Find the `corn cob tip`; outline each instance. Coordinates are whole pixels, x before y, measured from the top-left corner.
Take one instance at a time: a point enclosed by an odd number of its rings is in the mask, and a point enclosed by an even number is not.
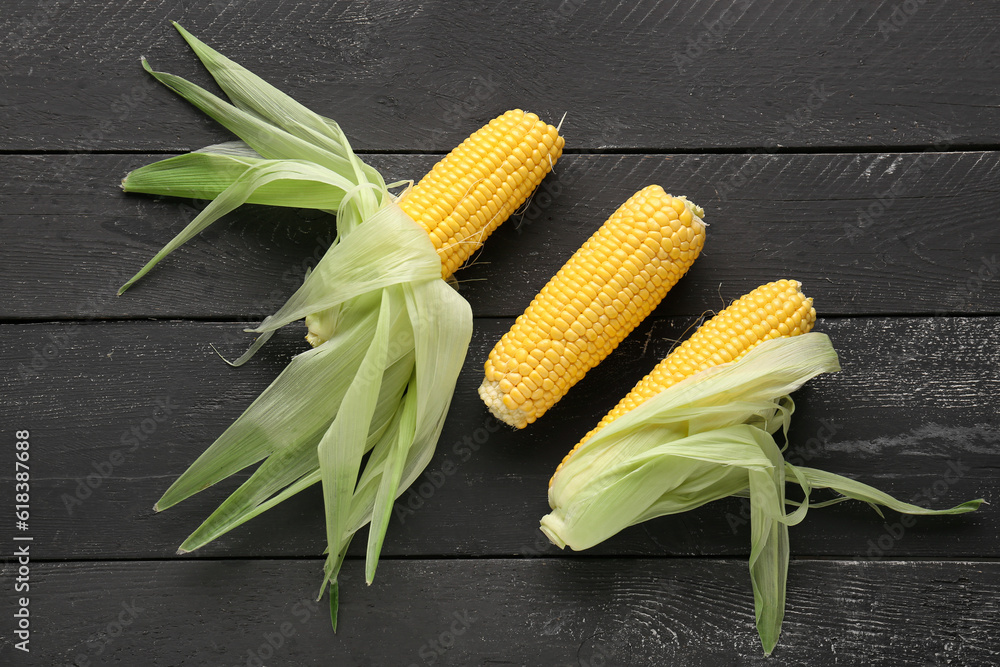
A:
[[[307,335],[304,337],[311,347],[315,348],[329,340],[335,333],[337,326],[337,316],[339,309],[334,308],[310,314],[305,317],[305,323],[307,327]]]
[[[704,221],[705,213],[702,207],[687,199],[684,195],[675,197],[685,203],[685,206],[691,210],[694,215],[702,224],[706,224]]]
[[[494,417],[509,425],[519,429],[525,428],[530,421],[535,421],[520,407],[509,408],[503,402],[504,394],[500,389],[500,383],[484,379],[478,390],[479,395]]]

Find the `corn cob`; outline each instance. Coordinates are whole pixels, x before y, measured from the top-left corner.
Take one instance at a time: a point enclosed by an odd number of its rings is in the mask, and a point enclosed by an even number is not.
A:
[[[427,231],[442,260],[442,277],[447,278],[478,250],[484,240],[519,207],[523,204],[560,156],[565,142],[556,128],[539,120],[537,115],[517,109],[508,111],[474,133],[439,162],[400,201],[400,207]]]
[[[784,614],[789,556],[789,526],[800,523],[810,509],[850,499],[865,501],[880,513],[877,504],[912,515],[959,514],[976,510],[984,501],[978,498],[947,509],[932,510],[901,501],[857,480],[785,461],[775,436],[781,430],[787,435],[792,413],[790,394],[816,375],[840,370],[838,358],[827,335],[809,331],[816,320],[811,300],[803,296],[796,281],[782,280],[757,288],[708,322],[644,378],[620,404],[565,457],[549,484],[548,499],[552,510],[539,521],[542,532],[559,548],[589,549],[629,527],[661,516],[679,514],[727,497],[749,498],[750,548],[749,566],[757,631],[765,654],[770,654],[778,641]],[[840,495],[830,501],[809,503],[812,490],[828,489]],[[801,486],[802,501],[787,500],[786,482]]]
[[[610,217],[550,280],[491,352],[485,364],[485,378],[478,392],[496,418],[522,429],[549,409],[590,369],[598,364],[651,312],[694,262],[705,240],[704,210],[683,198],[667,195],[659,185],[651,185],[637,192]]]
[[[558,133],[558,129],[539,120],[537,115],[517,109],[506,112],[472,134],[440,161],[414,186],[405,193],[398,203],[401,209],[427,232],[442,263],[442,278],[447,279],[475,253],[491,233],[524,203],[561,155],[565,140]],[[338,310],[334,309],[310,314],[305,317],[307,342],[314,348],[326,342],[335,330]]]
[[[794,336],[809,332],[815,323],[816,315],[812,299],[804,296],[799,282],[794,280],[779,280],[761,286],[740,298],[703,325],[688,339],[667,356],[624,397],[566,456],[557,468],[556,474],[583,443],[601,429],[673,384],[710,367],[740,359],[763,341],[782,336]]]

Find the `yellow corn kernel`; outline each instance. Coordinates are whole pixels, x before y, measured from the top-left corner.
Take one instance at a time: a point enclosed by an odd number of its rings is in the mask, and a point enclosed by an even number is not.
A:
[[[492,351],[484,366],[485,378],[478,393],[496,417],[517,428],[523,428],[553,406],[586,372],[598,364],[657,306],[672,286],[683,276],[699,254],[705,239],[704,211],[684,198],[670,196],[659,185],[651,185],[633,195],[594,233],[545,286]],[[507,387],[505,380],[516,386],[509,373],[511,353],[525,356],[516,366],[527,365],[535,386],[543,390],[536,399],[533,391],[530,404],[520,401]],[[544,348],[545,354],[539,359],[532,352]],[[678,213],[687,214],[681,223]]]
[[[599,430],[672,385],[713,366],[738,360],[763,341],[781,336],[793,336],[809,332],[815,323],[816,315],[812,298],[807,298],[801,291],[800,282],[793,280],[779,280],[759,287],[740,298],[703,325],[687,340],[670,353],[619,402],[566,456],[557,468],[557,473],[579,447]]]
[[[564,142],[556,128],[539,120],[538,116],[516,109],[503,114],[470,136],[430,170],[399,202],[400,207],[427,231],[442,261],[442,277],[447,278],[481,247],[484,240],[519,207],[524,203],[561,155]]]

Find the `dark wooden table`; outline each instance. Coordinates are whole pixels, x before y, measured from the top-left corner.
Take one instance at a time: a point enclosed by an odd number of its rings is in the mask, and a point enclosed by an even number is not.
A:
[[[0,13],[0,445],[1,663],[5,665],[988,665],[1000,663],[1000,521],[994,504],[970,515],[909,520],[853,503],[817,510],[792,531],[787,615],[778,649],[765,660],[754,631],[745,503],[734,499],[643,524],[581,554],[556,550],[536,528],[546,509],[546,480],[569,447],[657,362],[695,319],[765,282],[784,277],[801,279],[842,359],[843,372],[815,380],[798,393],[789,455],[935,507],[998,496],[1000,357],[1000,5],[986,2],[595,2],[394,3],[380,2],[18,2]],[[114,290],[196,213],[201,203],[123,195],[117,183],[129,169],[230,137],[143,72],[138,59],[205,84],[209,79],[166,20],[171,18],[316,110],[339,120],[356,148],[391,179],[416,178],[464,136],[507,108],[521,107],[563,124],[567,153],[523,215],[506,223],[459,279],[477,317],[474,340],[438,450],[423,479],[398,500],[375,585],[363,585],[363,552],[355,548],[345,567],[339,633],[332,633],[324,605],[314,605],[325,542],[319,489],[306,492],[186,558],[173,555],[178,544],[237,483],[233,479],[157,516],[150,508],[165,488],[304,346],[299,324],[284,330],[247,366],[230,370],[212,352],[240,353],[250,340],[241,330],[281,305],[331,238],[332,219],[320,213],[245,207],[188,244],[120,299]],[[486,353],[560,264],[630,194],[651,182],[701,203],[711,224],[703,256],[654,314],[543,419],[521,433],[498,427],[476,396]],[[26,531],[15,528],[15,438],[30,430],[30,517]],[[30,654],[15,649],[18,599],[30,597]],[[30,563],[20,576],[17,549],[30,544]]]

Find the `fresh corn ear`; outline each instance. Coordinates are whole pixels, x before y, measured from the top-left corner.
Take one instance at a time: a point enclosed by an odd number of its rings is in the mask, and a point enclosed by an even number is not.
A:
[[[592,368],[599,364],[658,304],[697,259],[705,241],[704,211],[684,197],[669,196],[659,185],[651,185],[634,194],[583,245],[550,280],[494,348],[485,364],[485,378],[478,392],[496,418],[522,429],[549,409]]]
[[[787,463],[773,436],[779,429],[787,433],[794,407],[789,394],[816,375],[839,370],[839,361],[827,335],[803,332],[814,320],[811,303],[799,295],[797,282],[785,281],[757,296],[783,294],[787,304],[763,316],[769,330],[756,332],[757,342],[746,337],[755,325],[748,316],[735,317],[757,297],[752,293],[700,329],[707,332],[685,350],[672,353],[683,379],[671,373],[670,363],[663,367],[660,380],[646,378],[633,390],[632,406],[585,437],[559,467],[549,486],[550,513],[541,519],[541,529],[555,545],[580,550],[594,546],[627,527],[663,515],[680,513],[728,496],[749,497],[751,542],[749,565],[755,603],[756,625],[765,653],[770,653],[777,643],[784,612],[788,559],[788,526],[802,521],[809,508],[812,489],[829,489],[841,495],[812,507],[853,499],[911,514],[957,514],[975,510],[984,501],[972,500],[949,509],[930,510],[898,500],[870,486],[838,475]],[[798,502],[785,499],[785,478],[800,485],[805,500]],[[720,347],[736,360],[723,363]],[[719,326],[719,322],[731,322],[732,328]],[[757,307],[768,312],[767,303]]]
[[[336,628],[337,576],[355,533],[368,524],[365,577],[372,582],[396,498],[419,476],[432,457],[470,341],[473,321],[470,305],[443,280],[491,230],[519,206],[559,156],[563,143],[553,128],[520,111],[509,112],[476,135],[408,195],[406,209],[397,203],[379,172],[356,156],[339,124],[312,111],[176,26],[231,101],[227,101],[177,76],[155,71],[144,61],[147,71],[242,139],[157,162],[130,173],[122,183],[127,191],[212,199],[205,209],[121,288],[123,292],[170,252],[243,203],[308,207],[337,213],[337,238],[299,288],[280,309],[251,331],[261,335],[235,365],[243,362],[279,328],[305,317],[314,347],[294,357],[284,371],[166,491],[154,508],[162,511],[252,465],[257,469],[181,544],[180,553],[195,550],[317,482],[323,486],[327,551],[320,594],[330,584],[332,621]]]
[[[556,128],[543,122],[534,114],[515,109],[503,114],[470,136],[433,167],[400,201],[400,207],[427,231],[442,261],[442,276],[447,279],[480,248],[484,240],[519,207],[524,203],[561,155],[564,143]]]
[[[809,332],[815,323],[816,315],[812,298],[805,297],[800,288],[801,284],[794,280],[779,280],[761,286],[740,298],[703,325],[688,339],[682,343],[664,359],[646,376],[578,443],[577,448],[597,431],[672,385],[710,367],[740,359],[752,349],[764,341],[783,336],[794,336]],[[573,455],[575,448],[564,459],[557,470]]]

